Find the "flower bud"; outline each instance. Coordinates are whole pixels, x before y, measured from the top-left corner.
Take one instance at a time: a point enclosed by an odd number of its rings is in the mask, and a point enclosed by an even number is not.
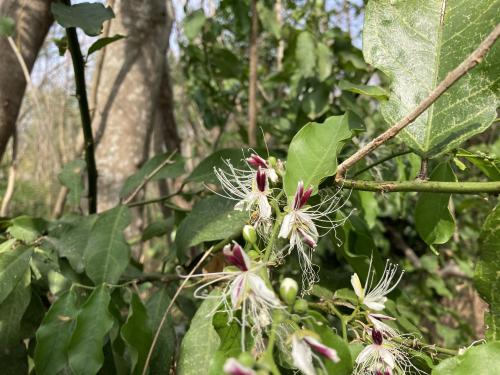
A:
[[[274,168],[275,167],[277,163],[277,159],[275,157],[271,156],[268,158],[268,162],[269,166]]]
[[[295,301],[297,295],[298,289],[298,285],[296,281],[294,279],[290,278],[284,278],[281,283],[279,291],[280,293],[281,298],[285,301],[286,304],[292,306]]]
[[[308,303],[306,300],[302,299],[298,299],[295,303],[293,308],[296,313],[302,314],[307,312],[308,308]]]
[[[249,367],[253,367],[255,360],[252,355],[248,352],[242,352],[238,357],[238,361],[244,366]]]
[[[255,260],[259,258],[260,256],[260,255],[257,251],[253,250],[249,250],[248,253],[247,253],[250,258],[250,259]]]
[[[254,227],[250,225],[245,225],[243,228],[243,236],[245,240],[246,241],[251,244],[255,244],[257,240],[257,235],[256,231]]]

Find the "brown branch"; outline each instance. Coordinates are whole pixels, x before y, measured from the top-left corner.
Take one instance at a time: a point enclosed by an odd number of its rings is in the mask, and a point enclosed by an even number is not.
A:
[[[249,65],[249,75],[248,108],[248,142],[250,147],[255,147],[257,143],[257,105],[256,101],[257,87],[257,72],[258,54],[257,47],[258,27],[257,0],[251,0],[251,10],[252,14],[251,23],[251,30],[249,56],[250,60]]]
[[[337,169],[336,180],[338,182],[342,181],[347,170],[374,150],[384,143],[396,136],[400,131],[413,122],[426,110],[448,89],[463,76],[481,62],[489,50],[500,36],[500,23],[494,29],[471,55],[445,77],[445,78],[413,111],[383,133],[371,141],[340,164]]]

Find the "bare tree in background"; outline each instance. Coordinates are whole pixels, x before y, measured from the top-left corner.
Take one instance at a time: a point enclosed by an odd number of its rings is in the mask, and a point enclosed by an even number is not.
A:
[[[48,31],[53,21],[50,8],[52,0],[0,0],[0,15],[10,17],[15,20],[15,30],[13,38],[18,49],[29,71],[31,70]],[[0,38],[0,158],[2,158],[10,138],[15,132],[17,119],[27,83],[18,59],[6,38]]]
[[[132,0],[118,0],[114,2],[115,19],[111,20],[110,35],[121,34],[127,38],[107,46],[103,62],[100,83],[97,89],[97,99],[93,123],[99,142],[96,153],[99,178],[99,211],[112,207],[117,203],[120,190],[127,177],[133,174],[148,156],[151,137],[162,90],[168,41],[170,31],[167,10],[166,0],[155,0],[139,3]]]

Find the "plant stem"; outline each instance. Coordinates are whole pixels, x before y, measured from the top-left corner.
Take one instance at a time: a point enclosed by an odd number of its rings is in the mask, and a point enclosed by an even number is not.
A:
[[[500,36],[500,23],[494,29],[481,43],[478,48],[457,67],[446,75],[444,80],[433,90],[429,94],[414,110],[384,132],[361,148],[338,166],[336,178],[337,182],[342,181],[348,169],[357,162],[384,143],[396,136],[400,131],[413,122],[426,110],[448,89],[463,76],[480,63],[489,50]]]
[[[85,66],[79,43],[76,29],[72,27],[66,29],[69,50],[72,58],[76,87],[76,96],[78,100],[85,146],[85,158],[87,167],[88,183],[88,206],[89,214],[97,213],[97,178],[98,178],[94,152],[94,143],[91,123],[91,119],[87,97],[85,77]],[[64,3],[68,5],[72,5],[70,0],[65,0]]]
[[[500,182],[452,182],[430,181],[414,180],[416,181],[386,181],[380,182],[376,181],[354,180],[342,180],[335,183],[341,188],[365,191],[379,192],[383,193],[398,192],[425,192],[444,193],[467,194],[477,194],[481,193],[500,194]]]
[[[412,152],[411,150],[406,150],[404,151],[396,152],[389,155],[371,164],[370,164],[356,172],[353,176],[353,178],[358,176],[365,172],[366,171],[378,165],[397,157],[402,156],[408,154]]]
[[[274,243],[278,235],[282,220],[283,220],[283,213],[280,212],[279,205],[275,202],[270,203],[273,205],[276,215],[276,219],[271,236],[267,245],[265,249],[264,258],[264,262],[266,263],[268,262],[272,252],[273,246],[274,248]]]
[[[430,351],[449,355],[454,356],[458,354],[458,351],[454,349],[450,349],[439,347],[435,345],[425,344],[416,340],[412,340],[404,339],[397,337],[393,337],[391,340],[398,343],[413,349],[427,349]]]

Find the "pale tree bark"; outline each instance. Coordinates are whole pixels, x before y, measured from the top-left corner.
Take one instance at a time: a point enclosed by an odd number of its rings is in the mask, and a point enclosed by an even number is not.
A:
[[[31,70],[53,20],[50,9],[52,0],[0,0],[0,15],[10,17],[15,20],[15,31],[13,38],[29,71]],[[6,38],[0,38],[0,161],[3,156],[8,143],[15,131],[17,119],[27,83],[18,59]]]
[[[96,154],[99,177],[99,212],[117,204],[119,200],[119,193],[126,178],[134,173],[147,157],[158,103],[169,37],[168,20],[165,0],[154,0],[143,2],[131,0],[117,0],[113,6],[117,18],[111,21],[110,35],[121,34],[127,37],[107,47],[103,63],[100,84],[97,91],[97,101],[94,114],[93,126],[96,132],[96,137],[99,141]]]

